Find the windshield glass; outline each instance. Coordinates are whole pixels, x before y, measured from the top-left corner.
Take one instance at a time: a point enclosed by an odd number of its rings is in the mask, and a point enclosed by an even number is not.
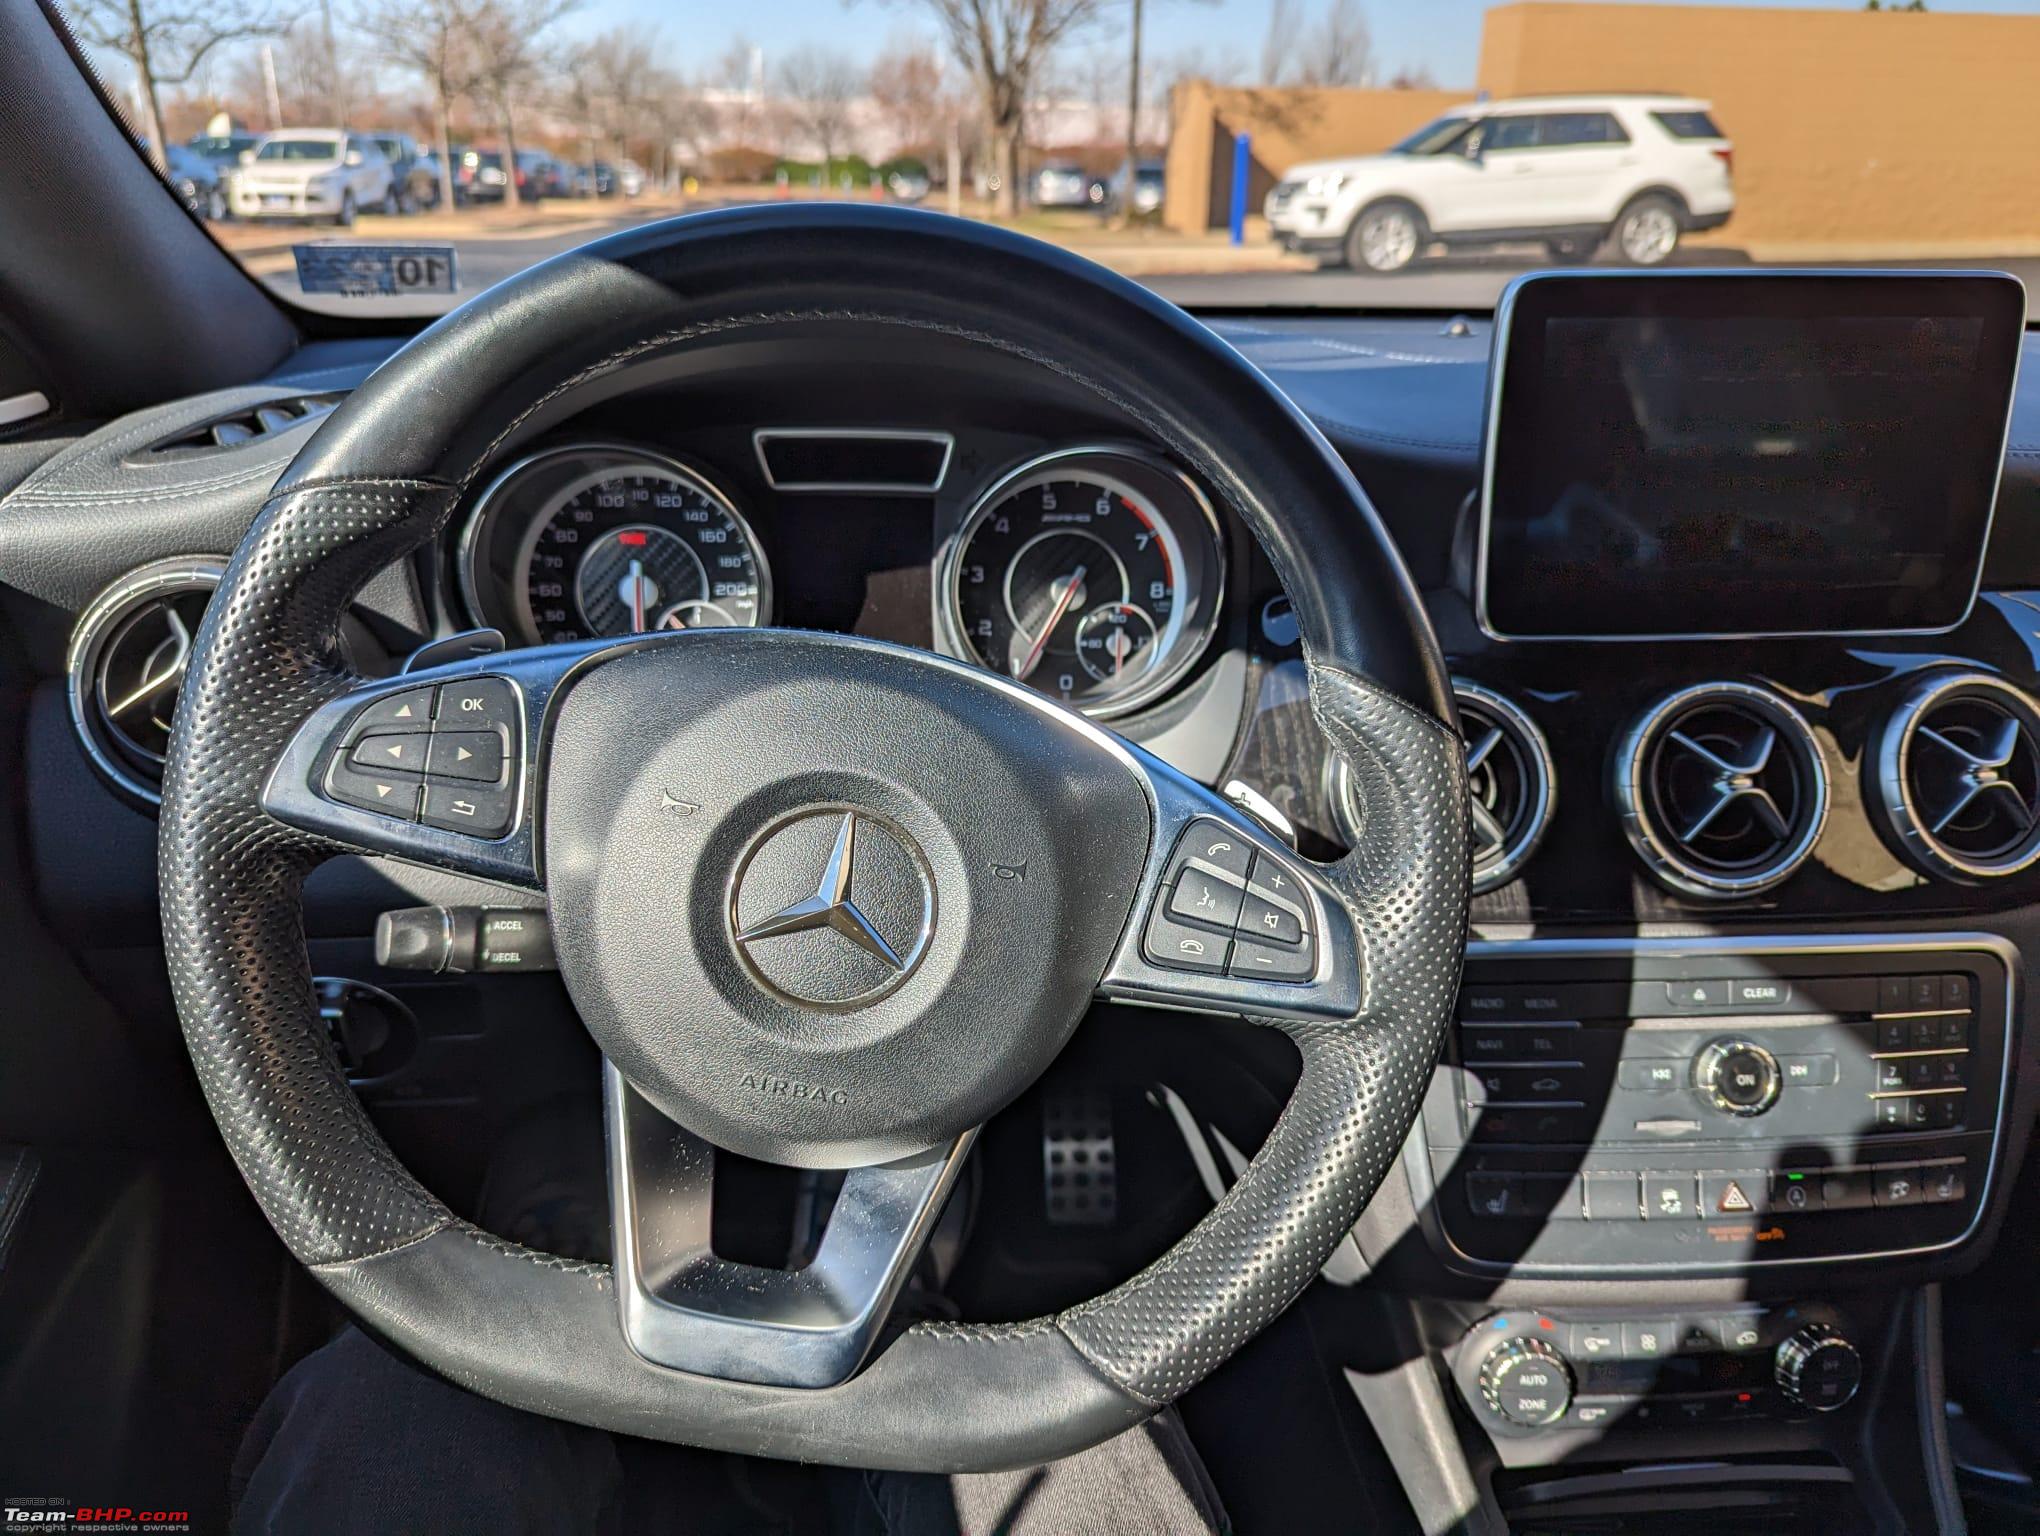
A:
[[[185,201],[227,251],[287,303],[361,317],[438,314],[534,262],[651,220],[748,203],[850,198],[999,223],[1107,265],[1192,308],[1486,311],[1517,275],[1540,268],[1946,265],[2036,269],[2026,112],[2040,13],[1978,15],[1828,0],[1800,9],[1713,5],[1393,4],[1386,0],[1225,0],[1155,7],[1110,0],[788,0],[687,10],[684,28],[641,0],[339,0],[297,7],[251,0],[60,0],[138,143],[199,147],[220,166],[218,189]],[[245,168],[299,161],[338,162],[298,194]],[[1902,113],[1862,79],[1906,81]]]
[[[340,154],[339,141],[330,139],[269,139],[257,149],[255,158],[260,161],[327,161],[339,159]]]
[[[1467,133],[1474,120],[1461,115],[1450,115],[1428,124],[1393,145],[1391,152],[1412,155],[1436,154],[1454,145]]]

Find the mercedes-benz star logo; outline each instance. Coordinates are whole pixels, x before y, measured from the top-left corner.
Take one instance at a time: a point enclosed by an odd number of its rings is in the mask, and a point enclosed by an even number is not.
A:
[[[851,894],[858,820],[855,812],[844,812],[816,892],[750,925],[737,935],[738,942],[748,947],[760,939],[828,927],[888,964],[895,971],[905,971],[905,964],[855,903]]]
[[[730,920],[735,946],[756,978],[785,1000],[807,1005],[838,1009],[875,1000],[902,982],[919,962],[934,924],[932,887],[920,852],[903,832],[880,819],[847,807],[825,807],[796,814],[769,827],[743,858],[731,883]],[[813,874],[821,853],[819,879]]]

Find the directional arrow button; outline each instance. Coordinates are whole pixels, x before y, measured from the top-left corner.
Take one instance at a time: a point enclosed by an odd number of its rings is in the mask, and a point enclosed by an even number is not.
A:
[[[349,760],[353,766],[367,772],[383,774],[419,774],[425,770],[429,735],[423,732],[366,736],[353,747]]]

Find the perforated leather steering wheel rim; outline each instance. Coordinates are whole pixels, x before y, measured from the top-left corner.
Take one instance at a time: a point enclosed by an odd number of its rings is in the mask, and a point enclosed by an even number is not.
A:
[[[1056,250],[992,229],[894,209],[777,207],[698,216],[620,236],[509,280],[436,325],[394,358],[325,423],[275,492],[235,556],[196,641],[169,754],[159,843],[166,950],[181,1021],[208,1100],[249,1187],[291,1252],[368,1326],[447,1378],[509,1404],[584,1423],[706,1447],[852,1465],[957,1471],[1023,1465],[1082,1450],[1180,1396],[1288,1305],[1315,1274],[1393,1163],[1415,1115],[1450,1016],[1464,940],[1468,876],[1465,788],[1445,669],[1413,585],[1349,471],[1286,398],[1211,333],[1144,290]],[[801,1390],[746,1384],[650,1365],[623,1340],[610,1269],[534,1253],[463,1223],[400,1166],[337,1067],[311,994],[299,899],[303,876],[343,846],[272,818],[261,805],[265,778],[307,716],[352,685],[333,641],[346,604],[371,576],[436,535],[495,451],[537,413],[634,363],[750,333],[835,322],[918,327],[1048,368],[1129,416],[1229,502],[1260,540],[1297,607],[1316,719],[1348,764],[1363,813],[1356,848],[1324,872],[1359,934],[1365,1002],[1350,1020],[1278,1020],[1302,1058],[1297,1090],[1265,1144],[1227,1197],[1159,1261],[1101,1298],[1019,1326],[915,1324],[841,1386]]]

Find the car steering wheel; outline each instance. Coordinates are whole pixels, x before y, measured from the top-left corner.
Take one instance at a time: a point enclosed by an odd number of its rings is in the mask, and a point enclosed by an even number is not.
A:
[[[903,209],[778,206],[699,215],[630,232],[511,277],[425,331],[357,389],[299,454],[238,549],[197,636],[168,754],[160,832],[161,903],[174,998],[209,1105],[250,1188],[289,1250],[369,1328],[453,1382],[535,1413],[697,1446],[826,1463],[939,1471],[1026,1466],[1092,1446],[1180,1396],[1274,1318],[1317,1272],[1389,1169],[1415,1117],[1458,987],[1468,896],[1467,798],[1443,661],[1408,573],[1349,471],[1295,407],[1216,335],[1148,292],[1068,254],[992,228]],[[834,634],[710,630],[509,652],[374,682],[352,673],[336,642],[342,612],[369,579],[434,537],[503,444],[650,377],[712,382],[724,346],[848,327],[929,335],[1055,375],[1136,424],[1245,518],[1296,605],[1315,717],[1349,767],[1362,815],[1356,847],[1335,865],[1308,864],[1231,805],[1110,732],[1009,680],[935,655]],[[377,852],[544,893],[566,986],[605,1056],[615,1263],[594,1265],[527,1250],[459,1220],[395,1159],[348,1086],[313,1001],[299,896],[309,870],[344,852]],[[1104,1296],[1022,1325],[882,1325],[979,1125],[1043,1071],[1098,994],[1242,1016],[1287,1032],[1302,1059],[1295,1095],[1232,1191],[1162,1258]],[[707,1242],[715,1147],[790,1165],[848,1170],[815,1261],[794,1273],[723,1261]],[[490,796],[392,775],[385,805],[347,767],[363,737],[409,733],[414,754],[491,736],[506,760]],[[1174,923],[1193,900],[1261,915],[1271,942]]]

